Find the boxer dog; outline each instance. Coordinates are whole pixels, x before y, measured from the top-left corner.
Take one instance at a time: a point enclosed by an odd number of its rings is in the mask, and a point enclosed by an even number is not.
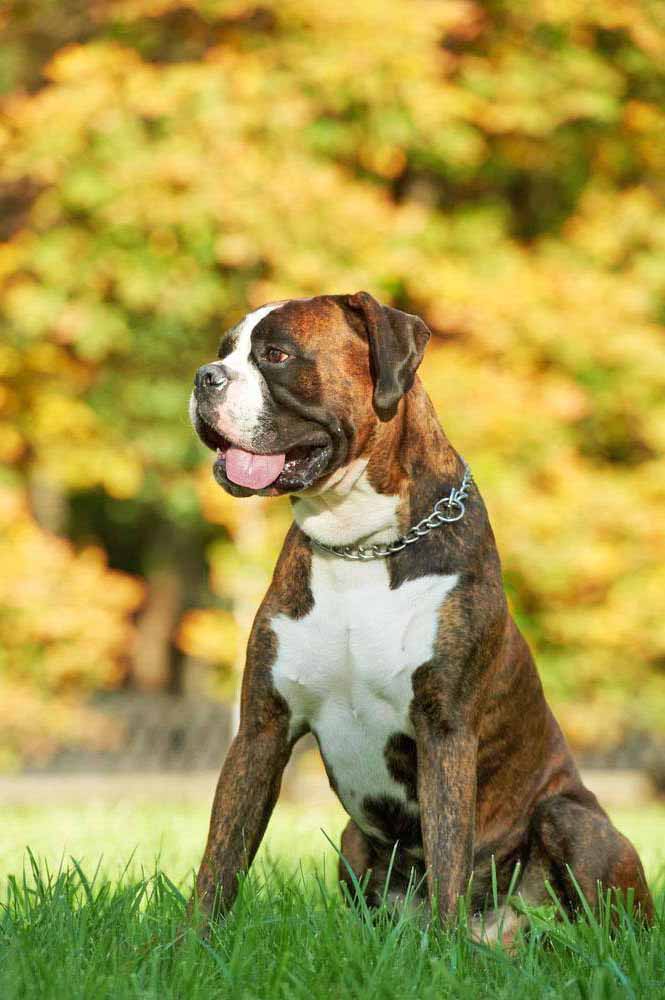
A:
[[[631,892],[642,919],[651,920],[653,907],[639,856],[582,782],[563,735],[546,702],[532,656],[507,607],[494,537],[481,496],[460,456],[450,444],[416,373],[430,334],[424,321],[360,293],[270,303],[250,313],[222,338],[218,359],[198,369],[190,405],[191,419],[201,440],[217,454],[212,471],[219,485],[234,497],[290,495],[294,519],[251,632],[242,689],[240,725],[224,763],[214,800],[208,840],[197,881],[197,895],[205,911],[225,912],[235,900],[238,874],[251,864],[278,796],[282,774],[296,740],[309,731],[315,736],[332,787],[350,818],[341,838],[340,880],[351,888],[362,882],[369,904],[402,898],[413,883],[445,921],[455,916],[458,897],[469,894],[477,938],[510,942],[523,919],[509,902],[517,897],[535,906],[549,899],[546,881],[571,914],[580,904],[580,892],[595,906],[599,887]]]

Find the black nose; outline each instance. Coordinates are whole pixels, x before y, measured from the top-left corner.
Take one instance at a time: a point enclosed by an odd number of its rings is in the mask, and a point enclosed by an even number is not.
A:
[[[223,366],[219,364],[212,363],[204,365],[198,369],[195,378],[195,386],[197,390],[208,389],[213,390],[218,389],[225,385],[228,379]]]

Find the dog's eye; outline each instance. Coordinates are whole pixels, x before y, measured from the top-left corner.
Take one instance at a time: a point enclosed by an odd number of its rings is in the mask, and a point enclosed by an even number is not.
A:
[[[272,364],[282,364],[288,359],[289,355],[285,352],[275,347],[266,347],[264,354],[264,359]]]

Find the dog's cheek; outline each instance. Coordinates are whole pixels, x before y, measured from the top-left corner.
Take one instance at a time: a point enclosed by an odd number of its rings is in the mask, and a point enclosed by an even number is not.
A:
[[[351,335],[341,342],[338,350],[324,357],[320,365],[321,399],[322,406],[329,412],[337,415],[341,424],[350,430],[355,443],[353,456],[355,458],[366,442],[373,428],[378,421],[372,405],[372,384],[366,345],[355,336]]]

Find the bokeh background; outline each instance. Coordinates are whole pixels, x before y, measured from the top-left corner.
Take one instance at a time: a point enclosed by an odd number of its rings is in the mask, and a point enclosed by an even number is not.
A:
[[[665,789],[665,533],[663,529],[665,412],[665,7],[655,0],[489,0],[365,0],[360,4],[313,0],[9,0],[2,8],[0,160],[0,705],[0,768],[7,772],[96,768],[135,771],[213,767],[230,729],[245,636],[289,519],[287,502],[232,501],[211,481],[210,458],[189,429],[187,403],[193,371],[213,354],[221,331],[269,299],[362,289],[424,317],[434,334],[422,374],[450,438],[470,462],[491,512],[513,610],[535,650],[546,688],[571,742],[584,761],[644,769]]]

